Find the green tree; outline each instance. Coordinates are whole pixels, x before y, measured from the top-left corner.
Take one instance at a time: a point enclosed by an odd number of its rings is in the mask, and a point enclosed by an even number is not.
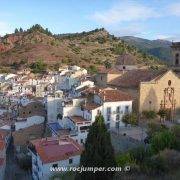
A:
[[[14,32],[17,33],[20,31],[16,28]]]
[[[148,111],[144,111],[142,112],[143,116],[147,119],[155,119],[157,116],[156,112],[152,110]]]
[[[88,69],[91,74],[93,74],[97,72],[97,70],[96,66],[92,65],[90,65]]]
[[[147,132],[148,136],[152,137],[153,135],[154,134],[158,132],[161,132],[165,130],[169,130],[168,129],[165,125],[157,123],[152,122],[148,123],[148,125]]]
[[[158,113],[159,117],[160,115],[160,120],[164,120],[167,116],[168,113],[166,109],[160,109]]]
[[[110,63],[107,59],[104,63],[104,65],[106,68],[107,69],[111,68],[112,66],[111,61]]]
[[[40,59],[38,60],[34,63],[31,64],[30,67],[31,68],[33,73],[41,73],[45,71],[47,66],[43,61],[44,60]]]
[[[19,32],[23,32],[23,30],[20,26]]]
[[[112,167],[116,166],[115,158],[114,155],[114,151],[111,142],[110,134],[107,129],[105,125],[103,116],[99,115],[101,116],[97,116],[95,121],[92,125],[89,130],[89,134],[88,134],[86,143],[85,144],[85,149],[81,155],[80,166],[87,167],[103,167],[107,168],[108,167]],[[113,179],[114,172],[110,171],[104,172],[106,171],[99,171],[95,173],[91,172],[87,172],[77,173],[75,180],[99,180],[101,179],[104,180],[108,180]]]
[[[129,152],[121,154],[119,154],[116,158],[117,165],[120,167],[123,167],[128,166],[136,162],[134,161],[136,160],[134,160]]]
[[[153,135],[150,141],[152,151],[155,153],[158,153],[160,151],[166,149],[164,148],[173,149],[175,146],[176,148],[176,139],[174,134],[168,130],[164,130],[164,131],[156,133]]]
[[[175,125],[171,128],[171,132],[175,135],[176,139],[176,145],[175,149],[180,151],[180,125]]]
[[[137,125],[138,123],[138,119],[136,114],[135,113],[131,113],[129,114],[125,114],[122,118],[122,122],[126,124],[125,125],[129,124],[133,125]]]

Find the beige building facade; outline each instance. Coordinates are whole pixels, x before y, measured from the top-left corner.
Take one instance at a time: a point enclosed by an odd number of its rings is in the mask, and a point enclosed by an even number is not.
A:
[[[180,108],[180,79],[176,73],[174,73],[171,69],[160,76],[158,76],[155,78],[147,82],[140,82],[139,91],[139,112],[141,113],[142,111],[149,110],[159,111],[159,109],[164,108],[169,110],[169,113],[173,116],[170,118],[174,118],[174,115],[177,114]]]

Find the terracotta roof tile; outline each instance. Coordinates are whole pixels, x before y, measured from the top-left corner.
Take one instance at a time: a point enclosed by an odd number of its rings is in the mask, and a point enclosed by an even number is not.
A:
[[[73,156],[80,155],[81,154],[83,149],[77,142],[72,139],[67,137],[59,139],[52,137],[51,138],[34,140],[35,141],[31,141],[32,143],[35,147],[36,151],[40,157],[43,163],[47,163],[56,162],[62,160],[68,159],[68,158]]]
[[[132,87],[138,87],[140,83],[140,82],[144,82],[149,81],[160,75],[164,73],[164,71],[159,71],[144,69],[139,69],[137,70],[132,70],[125,72],[119,77],[115,79],[108,83],[109,85],[113,85],[113,86],[129,88]]]
[[[114,67],[112,68],[107,68],[103,67],[99,69],[99,73],[107,74],[105,73],[112,74],[118,74],[122,72],[123,71],[121,71]]]
[[[101,106],[101,105],[93,103],[88,103],[90,102],[87,103],[82,107],[87,110],[92,110],[96,109]]]
[[[78,124],[78,123],[91,122],[87,120],[80,116],[70,116],[70,118],[69,116],[70,120],[74,121],[73,122]]]
[[[128,94],[119,90],[113,89],[103,89],[105,90],[101,90],[98,94],[105,102],[109,102],[124,101],[132,101],[133,98]]]

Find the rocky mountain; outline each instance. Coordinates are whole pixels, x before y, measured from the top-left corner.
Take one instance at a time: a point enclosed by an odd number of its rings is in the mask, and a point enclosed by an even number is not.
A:
[[[85,67],[94,66],[100,66],[106,61],[114,63],[119,55],[126,53],[132,54],[136,59],[137,57],[137,62],[143,64],[151,66],[162,64],[162,62],[157,58],[146,54],[141,52],[136,48],[129,45],[120,39],[115,37],[111,35],[104,29],[96,29],[92,31],[79,33],[69,34],[65,34],[53,35],[48,29],[44,29],[39,25],[35,25],[29,29],[25,31],[21,30],[16,30],[15,33],[6,35],[0,38],[0,62],[2,66],[12,66],[16,65],[16,67],[24,65],[27,66],[40,59],[49,66],[53,66],[56,67],[62,64],[75,64],[80,65]]]
[[[170,45],[171,47],[171,43],[170,41],[157,39],[158,40],[150,40],[136,37],[130,36],[125,36],[120,38],[130,45],[132,45],[138,48],[144,52],[154,56],[162,60],[167,62],[168,64],[171,61],[172,57],[171,50]]]

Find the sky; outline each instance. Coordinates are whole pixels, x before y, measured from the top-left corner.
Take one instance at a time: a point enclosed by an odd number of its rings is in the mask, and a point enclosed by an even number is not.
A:
[[[0,0],[0,35],[2,36],[8,33],[14,32],[14,29],[21,27],[24,29],[30,28],[33,24],[40,24],[45,28],[47,27],[51,32],[56,34],[80,32],[92,30],[96,28],[101,28],[103,27],[111,33],[117,36],[135,36],[148,39],[164,39],[176,41],[180,41],[180,0]]]

